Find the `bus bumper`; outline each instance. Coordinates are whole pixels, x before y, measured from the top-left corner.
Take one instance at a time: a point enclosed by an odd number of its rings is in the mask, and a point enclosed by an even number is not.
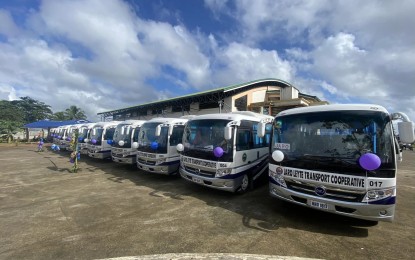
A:
[[[115,162],[124,164],[128,164],[133,165],[136,161],[136,156],[134,155],[126,157],[120,157],[112,155],[112,160]]]
[[[180,161],[177,161],[177,163],[171,163],[167,165],[148,165],[137,162],[137,167],[140,169],[149,173],[153,173],[165,175],[171,175],[177,172],[177,171],[179,167]]]
[[[102,159],[111,158],[111,151],[104,151],[94,152],[88,151],[88,156],[92,158]]]
[[[239,176],[235,178],[229,179],[214,178],[206,177],[198,175],[188,172],[182,168],[180,166],[180,173],[181,177],[188,181],[204,186],[220,190],[222,190],[230,192],[234,192],[241,186],[242,182],[243,175]]]
[[[311,208],[336,214],[355,218],[373,221],[381,221],[392,222],[394,217],[395,208],[395,204],[383,205],[340,201],[323,198],[293,191],[270,182],[269,187],[270,196],[293,203]]]
[[[88,149],[86,148],[81,148],[80,151],[81,154],[88,155]]]

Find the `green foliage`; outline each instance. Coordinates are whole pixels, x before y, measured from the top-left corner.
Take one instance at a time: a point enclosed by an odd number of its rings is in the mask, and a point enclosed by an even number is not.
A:
[[[20,100],[9,101],[23,112],[23,123],[25,124],[51,118],[52,114],[51,107],[42,102],[33,99],[29,97],[21,97]]]
[[[13,104],[9,101],[4,100],[0,100],[0,136],[2,140],[6,140],[9,144],[13,138],[13,134],[15,134],[23,127],[23,123],[22,119],[23,117],[23,113],[21,109],[17,106]]]
[[[86,116],[84,111],[76,106],[70,106],[69,108],[64,111],[54,113],[52,119],[53,117],[53,120],[61,121],[70,120],[86,120],[87,117]]]
[[[85,120],[86,118],[85,112],[81,109],[75,106],[70,106],[69,108],[65,110],[65,113],[69,121],[70,120],[81,120],[81,119]]]
[[[79,131],[78,129],[74,129],[71,137],[71,141],[70,146],[73,152],[70,155],[70,160],[73,164],[71,171],[75,174],[78,170],[79,169],[78,164],[78,156],[80,156],[79,146],[78,145]]]
[[[9,143],[12,139],[14,133],[15,135],[25,124],[35,122],[41,120],[50,119],[58,121],[87,119],[84,111],[76,106],[71,106],[64,111],[55,113],[53,114],[50,106],[44,103],[29,97],[22,97],[18,100],[10,101],[4,100],[0,100],[0,139],[7,139]]]
[[[53,114],[52,119],[56,121],[63,121],[68,120],[66,115],[65,112],[57,112]]]

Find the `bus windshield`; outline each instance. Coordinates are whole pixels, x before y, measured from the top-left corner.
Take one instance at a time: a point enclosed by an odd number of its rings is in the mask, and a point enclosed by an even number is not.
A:
[[[79,138],[86,138],[88,132],[88,128],[86,127],[81,127],[79,130]]]
[[[206,159],[213,159],[217,160],[219,158],[215,158],[213,154],[213,150],[217,147],[221,147],[223,149],[224,153],[220,160],[226,161],[230,158],[232,158],[233,144],[233,138],[230,140],[225,140],[224,135],[224,130],[226,126],[230,121],[229,120],[207,119],[202,120],[192,120],[188,122],[184,132],[183,141],[184,148],[185,148],[184,152],[185,156],[190,150],[194,151],[198,151],[200,153],[205,153],[205,155],[200,154],[200,157],[195,154],[191,154],[194,156]]]
[[[365,153],[373,153],[379,156],[382,163],[378,173],[388,169],[393,171],[385,173],[387,176],[394,175],[394,163],[393,136],[390,117],[386,114],[374,111],[330,111],[324,112],[291,115],[277,117],[274,123],[274,135],[272,145],[272,150],[281,150],[285,155],[285,163],[292,166],[304,163],[301,168],[307,168],[311,170],[328,170],[341,173],[346,171],[349,174],[355,173],[359,174],[365,171],[359,167],[358,158]]]
[[[95,127],[97,128],[93,128],[91,132],[91,139],[94,139],[98,141],[99,139],[99,142],[102,138],[103,130],[105,130],[101,127]]]
[[[115,132],[113,138],[114,142],[118,143],[118,142],[122,140],[123,141],[126,143],[129,143],[131,138],[132,129],[133,129],[131,125],[127,124],[120,124],[116,127]]]
[[[160,136],[156,136],[156,128],[161,123],[146,123],[142,125],[140,131],[138,141],[139,146],[138,150],[147,152],[158,153],[167,153],[168,141],[168,126],[161,127],[161,131]]]

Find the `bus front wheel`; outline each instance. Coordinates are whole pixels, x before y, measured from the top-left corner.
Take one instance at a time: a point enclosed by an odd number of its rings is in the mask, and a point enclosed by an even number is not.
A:
[[[245,174],[242,179],[241,185],[237,191],[238,193],[242,194],[246,192],[251,188],[252,184],[252,180],[248,174]]]

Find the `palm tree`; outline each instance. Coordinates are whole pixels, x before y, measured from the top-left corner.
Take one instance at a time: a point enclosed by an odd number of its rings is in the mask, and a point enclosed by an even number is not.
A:
[[[8,140],[6,141],[10,144],[13,139],[13,134],[16,134],[20,128],[21,127],[21,123],[20,122],[6,121],[2,121],[1,123],[2,127],[0,132],[2,140],[3,138]]]
[[[65,110],[65,114],[68,120],[79,120],[81,119],[86,120],[87,116],[86,118],[85,112],[81,109],[75,106],[70,106],[69,108]]]
[[[67,116],[66,116],[65,112],[57,112],[53,114],[53,120],[59,121],[63,121],[67,120]]]

